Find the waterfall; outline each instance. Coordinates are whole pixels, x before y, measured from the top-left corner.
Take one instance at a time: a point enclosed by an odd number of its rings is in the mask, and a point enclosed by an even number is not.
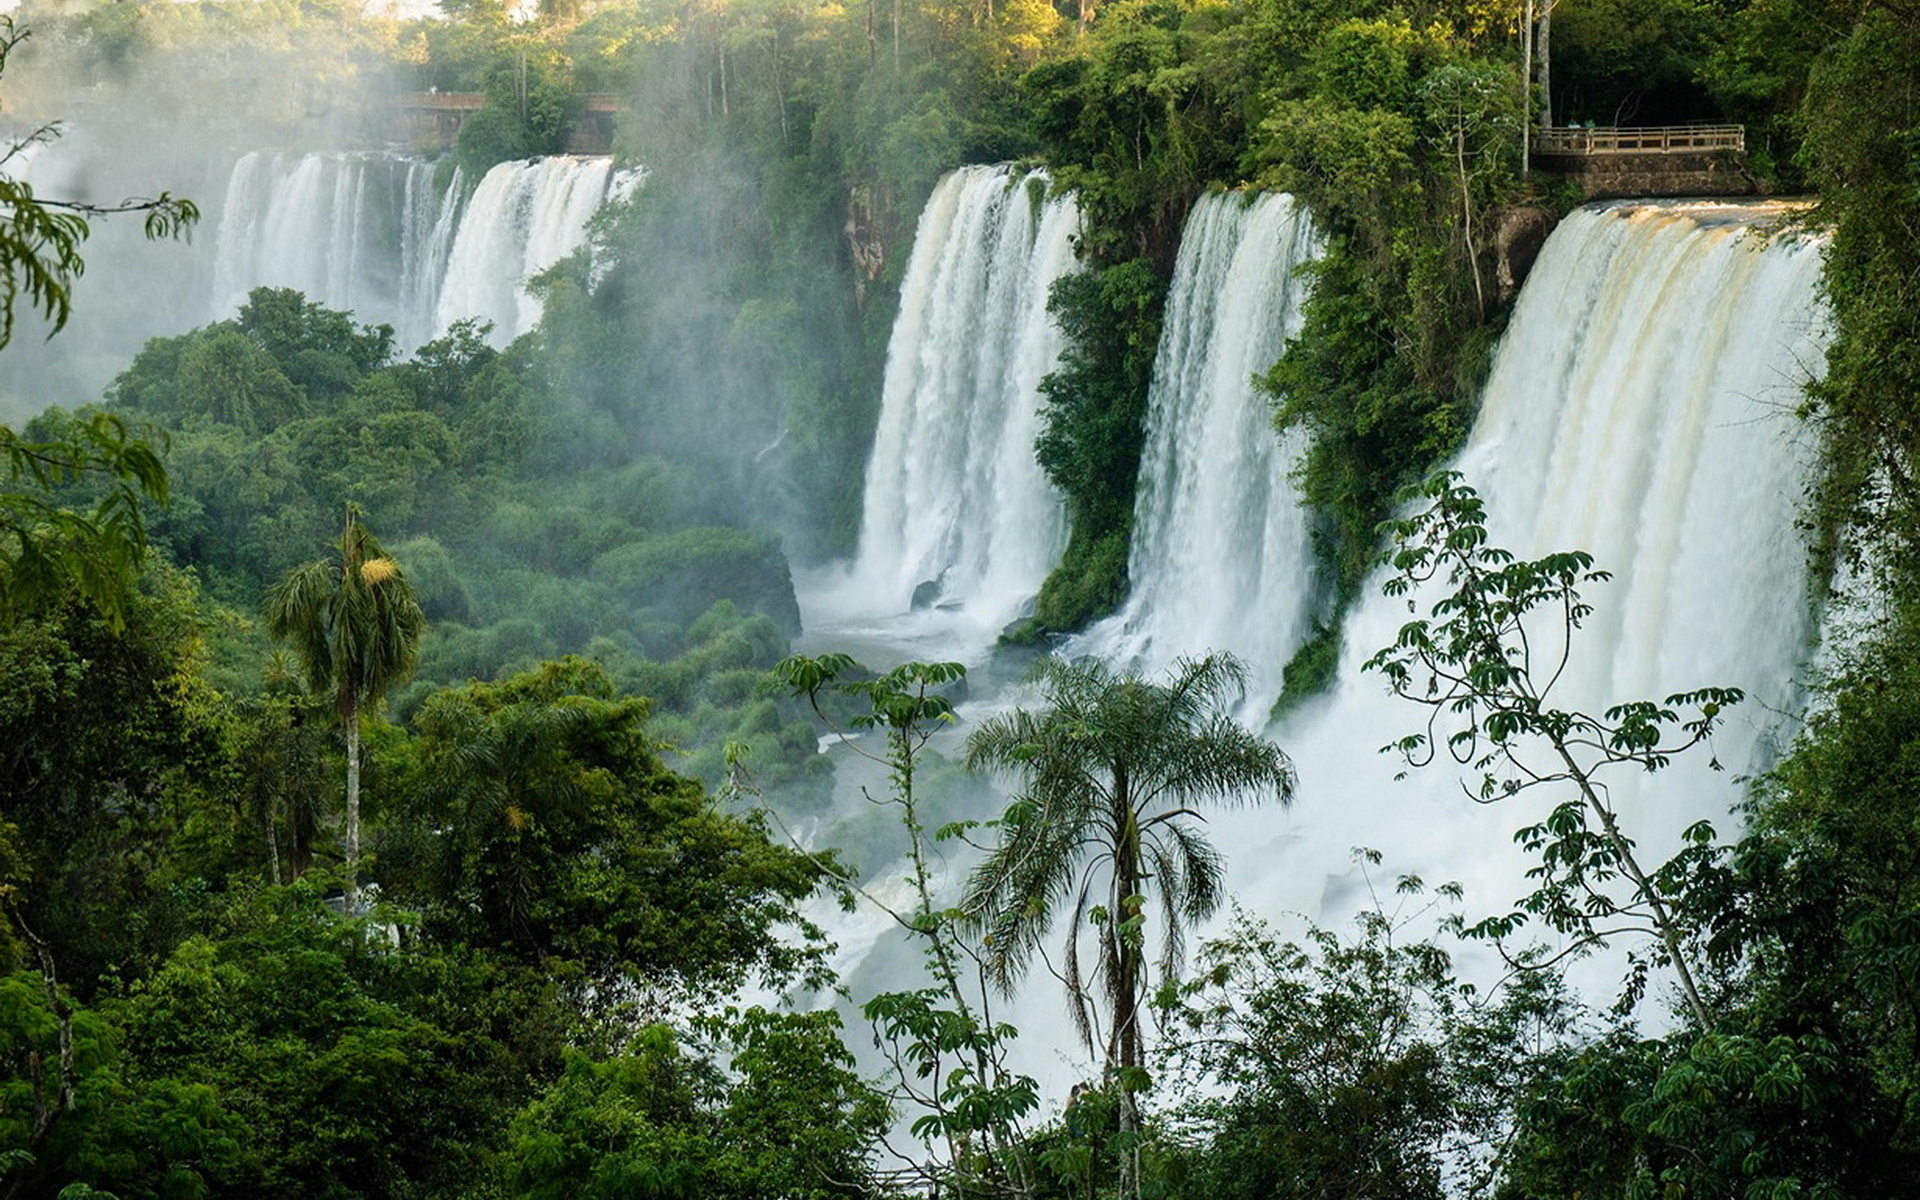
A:
[[[446,235],[457,213],[459,188],[436,189],[432,163],[389,155],[255,152],[242,156],[233,167],[222,203],[215,243],[212,319],[226,318],[244,302],[248,291],[257,286],[293,287],[326,307],[350,311],[362,322],[393,324],[402,347],[413,347],[434,334],[432,302],[446,258]]]
[[[526,290],[525,282],[578,248],[585,239],[588,222],[612,190],[617,197],[630,192],[638,173],[613,173],[611,158],[558,156],[497,164],[482,179],[469,202],[454,237],[436,307],[436,330],[442,331],[461,318],[476,318],[493,323],[492,342],[500,346],[534,327],[541,315],[540,301]]]
[[[889,346],[878,429],[867,475],[858,557],[846,578],[813,593],[810,606],[830,624],[886,623],[917,608],[932,610],[929,627],[975,651],[986,645],[1029,604],[1065,544],[1066,526],[1062,501],[1035,461],[1033,446],[1040,429],[1039,381],[1056,366],[1062,340],[1045,307],[1052,282],[1072,268],[1077,209],[1071,198],[1038,199],[1044,175],[1017,175],[1004,165],[956,170],[939,181],[919,220]],[[949,642],[941,654],[966,653]]]
[[[1289,195],[1204,196],[1189,215],[1177,261],[1152,378],[1130,561],[1133,587],[1124,609],[1069,646],[1069,653],[1087,653],[1155,672],[1184,656],[1225,649],[1241,657],[1251,670],[1250,698],[1263,714],[1279,690],[1280,671],[1309,631],[1316,602],[1313,557],[1305,512],[1288,474],[1297,453],[1297,437],[1275,438],[1267,400],[1254,388],[1253,376],[1269,369],[1299,325],[1306,286],[1297,269],[1319,253],[1309,215]]]
[[[1730,835],[1739,773],[1766,767],[1779,715],[1797,707],[1796,675],[1812,634],[1805,596],[1805,554],[1793,522],[1810,454],[1794,414],[1804,384],[1822,360],[1826,320],[1818,299],[1821,246],[1807,238],[1764,240],[1751,231],[1782,211],[1767,205],[1625,204],[1580,209],[1555,230],[1525,287],[1491,373],[1478,420],[1456,465],[1487,500],[1492,541],[1525,557],[1584,548],[1614,577],[1585,591],[1596,612],[1574,636],[1572,660],[1555,693],[1557,706],[1590,710],[1709,685],[1742,687],[1748,695],[1713,741],[1658,773],[1618,772],[1610,795],[1649,862],[1665,861],[1684,826],[1708,818]],[[1511,834],[1566,797],[1532,792],[1486,807],[1468,801],[1447,758],[1396,783],[1400,760],[1378,748],[1421,727],[1426,710],[1393,697],[1359,666],[1409,619],[1407,600],[1381,597],[1377,577],[1349,621],[1338,686],[1275,731],[1298,765],[1301,785],[1292,814],[1234,812],[1215,820],[1216,844],[1234,847],[1230,875],[1239,904],[1258,914],[1298,911],[1337,923],[1368,900],[1348,849],[1365,845],[1386,850],[1388,869],[1466,883],[1469,912],[1502,911],[1527,889]]]
[[[432,162],[392,155],[253,152],[233,166],[220,212],[215,255],[212,316],[230,316],[254,286],[292,287],[327,307],[351,311],[361,322],[392,324],[401,350],[411,350],[467,316],[494,323],[493,342],[501,346],[537,323],[541,306],[524,288],[524,282],[580,246],[589,220],[607,198],[626,198],[642,178],[639,170],[614,172],[608,158],[558,157],[506,163],[492,167],[466,202],[459,170],[441,187]]]

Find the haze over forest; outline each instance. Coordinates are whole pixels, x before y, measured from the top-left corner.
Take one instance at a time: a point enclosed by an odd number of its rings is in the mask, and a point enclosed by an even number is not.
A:
[[[424,16],[321,0],[28,0],[0,42],[0,306],[0,1197],[48,1197],[1406,1198],[1892,1197],[1920,1175],[1920,490],[1920,16],[1906,0],[637,0],[447,1]],[[1617,129],[1665,150],[1609,157]]]

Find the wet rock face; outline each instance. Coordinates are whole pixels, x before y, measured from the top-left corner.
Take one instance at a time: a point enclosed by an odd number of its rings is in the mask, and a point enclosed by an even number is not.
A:
[[[1517,293],[1557,222],[1555,215],[1548,209],[1537,207],[1516,207],[1504,211],[1499,215],[1495,241],[1499,303],[1505,304]]]

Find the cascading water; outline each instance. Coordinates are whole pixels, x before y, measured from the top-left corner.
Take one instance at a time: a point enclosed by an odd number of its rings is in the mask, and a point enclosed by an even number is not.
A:
[[[435,166],[422,160],[382,155],[325,153],[283,154],[256,152],[243,155],[233,167],[220,212],[215,255],[212,318],[224,318],[237,309],[254,286],[294,287],[324,306],[353,312],[362,323],[392,323],[402,346],[413,347],[434,335],[434,301],[447,258],[448,236],[458,212],[460,190],[457,175],[448,189],[434,187]]]
[[[0,411],[91,402],[150,338],[178,335],[200,322],[230,318],[256,286],[293,287],[324,306],[351,311],[360,323],[393,325],[399,352],[408,353],[464,316],[492,320],[496,345],[531,327],[540,308],[520,287],[525,278],[578,247],[595,209],[628,196],[644,179],[641,169],[613,171],[607,158],[561,158],[503,164],[492,171],[470,205],[460,173],[417,158],[384,153],[258,151],[220,160],[171,158],[160,166],[144,165],[121,144],[84,132],[18,158],[13,165],[45,194],[101,203],[171,188],[184,194],[219,198],[206,206],[207,239],[147,242],[136,219],[101,222],[86,249],[90,267],[73,322],[57,341],[18,337],[0,361]]]
[[[1066,528],[1062,502],[1034,459],[1034,443],[1040,428],[1039,382],[1057,363],[1062,341],[1045,308],[1051,283],[1072,268],[1077,209],[1071,198],[1040,199],[1045,177],[996,166],[963,168],[942,178],[920,217],[889,348],[880,418],[867,476],[859,555],[846,579],[809,590],[809,624],[843,634],[850,628],[894,621],[917,607],[934,610],[927,633],[943,642],[941,655],[977,654],[1030,602],[1065,544]]]
[[[1500,348],[1471,440],[1456,464],[1487,499],[1494,541],[1528,557],[1565,548],[1589,549],[1614,579],[1587,592],[1597,611],[1577,635],[1560,705],[1591,708],[1708,685],[1743,687],[1749,696],[1709,747],[1657,774],[1613,778],[1612,797],[1649,860],[1661,861],[1676,848],[1678,831],[1701,818],[1726,822],[1738,794],[1733,773],[1765,767],[1775,720],[1797,703],[1795,675],[1812,635],[1794,515],[1809,454],[1793,413],[1827,336],[1818,294],[1821,247],[1805,237],[1764,241],[1749,231],[1780,216],[1779,207],[1663,204],[1590,207],[1569,216],[1543,249]],[[1300,913],[1335,928],[1375,901],[1394,903],[1353,864],[1353,847],[1381,848],[1387,870],[1464,883],[1468,913],[1502,911],[1528,889],[1511,833],[1562,798],[1526,793],[1506,803],[1480,807],[1462,794],[1460,773],[1439,764],[1396,782],[1404,763],[1379,748],[1420,727],[1426,710],[1388,695],[1380,677],[1359,668],[1409,617],[1405,598],[1383,598],[1376,578],[1349,622],[1338,684],[1272,731],[1296,762],[1301,780],[1292,811],[1233,809],[1209,814],[1209,838],[1226,853],[1234,907],[1273,920]],[[1014,1058],[1058,1097],[1081,1070],[1055,979],[1038,971],[1004,1012],[1022,1034]],[[1242,630],[1220,625],[1226,645],[1251,646],[1273,620],[1298,620],[1312,605],[1311,574],[1303,569],[1241,610]],[[1237,221],[1241,240],[1282,209],[1277,198],[1244,209],[1197,210],[1189,228],[1192,254]],[[853,941],[871,947],[848,977],[865,987],[909,969],[897,941],[860,929]],[[1170,438],[1163,422],[1155,435],[1196,457],[1152,469],[1173,480],[1211,464],[1206,440]],[[1168,578],[1203,593],[1240,566],[1230,554],[1219,565]],[[1600,960],[1580,984],[1609,997],[1618,960]],[[1217,323],[1245,283],[1216,277]],[[1255,273],[1252,286],[1269,289],[1285,270]],[[1162,629],[1143,603],[1138,627]],[[1170,508],[1177,488],[1156,490]],[[1709,752],[1730,772],[1709,770]],[[1292,254],[1312,252],[1303,235]]]
[[[609,158],[560,156],[497,164],[482,179],[468,203],[452,245],[436,306],[436,329],[442,331],[463,317],[492,322],[491,342],[500,346],[532,328],[541,317],[540,301],[526,290],[525,282],[578,248],[585,239],[588,222],[612,191],[622,196],[639,177],[617,178]]]
[[[1175,269],[1151,387],[1130,565],[1133,587],[1125,607],[1068,648],[1153,672],[1182,657],[1220,650],[1234,652],[1251,668],[1250,698],[1263,714],[1278,691],[1280,671],[1309,630],[1316,602],[1315,571],[1305,512],[1288,475],[1297,451],[1295,437],[1275,439],[1267,400],[1254,387],[1253,376],[1268,369],[1299,326],[1307,284],[1298,269],[1319,253],[1310,216],[1287,195],[1204,196],[1189,215]]]
[[[393,324],[401,348],[409,349],[445,332],[455,321],[470,317],[494,323],[491,340],[499,346],[531,328],[540,316],[539,302],[525,291],[524,282],[581,245],[589,219],[609,197],[622,198],[639,182],[639,171],[614,172],[608,158],[556,157],[500,164],[490,170],[467,201],[458,169],[440,186],[435,165],[423,160],[383,155],[325,153],[287,154],[256,152],[245,155],[234,165],[220,212],[212,302],[214,318],[230,316],[254,286],[294,287],[325,306],[351,311],[361,322]]]
[[[1527,283],[1497,358],[1471,439],[1456,465],[1487,500],[1492,541],[1527,557],[1577,547],[1614,577],[1586,590],[1596,612],[1573,637],[1573,659],[1555,694],[1557,707],[1592,710],[1709,685],[1742,687],[1749,695],[1714,740],[1660,773],[1624,772],[1611,781],[1611,797],[1648,861],[1661,862],[1678,847],[1678,831],[1701,818],[1728,825],[1738,773],[1766,766],[1776,721],[1797,702],[1795,675],[1812,635],[1805,594],[1805,555],[1793,522],[1809,453],[1794,415],[1801,389],[1820,362],[1826,321],[1817,297],[1821,247],[1804,237],[1765,241],[1750,231],[1781,214],[1777,207],[1669,204],[1592,207],[1573,213],[1552,236]],[[1483,808],[1467,799],[1447,758],[1396,783],[1400,761],[1377,748],[1421,727],[1426,710],[1386,694],[1382,679],[1359,668],[1409,617],[1407,600],[1381,597],[1376,578],[1349,623],[1336,690],[1287,721],[1275,735],[1294,757],[1302,781],[1292,814],[1233,812],[1214,819],[1216,843],[1236,847],[1229,871],[1239,905],[1259,915],[1296,911],[1337,923],[1368,901],[1348,851],[1361,844],[1386,850],[1389,868],[1466,883],[1470,909],[1497,912],[1527,890],[1511,833],[1566,797],[1532,793]],[[1710,757],[1734,774],[1714,774]]]

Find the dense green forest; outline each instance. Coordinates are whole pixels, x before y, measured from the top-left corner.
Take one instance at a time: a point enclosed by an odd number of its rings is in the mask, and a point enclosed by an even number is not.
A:
[[[10,111],[194,128],[221,145],[315,126],[349,142],[398,91],[484,92],[445,173],[560,150],[579,94],[618,95],[617,154],[648,167],[647,185],[597,220],[592,247],[543,276],[544,322],[503,350],[469,324],[403,356],[391,331],[284,290],[257,289],[234,317],[148,343],[102,396],[73,397],[0,434],[0,1185],[5,1197],[1103,1197],[1889,1197],[1920,1174],[1920,157],[1920,13],[1903,0],[1191,0],[547,1],[522,17],[489,0],[447,0],[439,18],[373,17],[346,3],[30,3],[0,59]],[[1377,903],[1353,930],[1284,930],[1243,919],[1164,979],[1161,952],[1225,905],[1198,806],[1292,794],[1286,755],[1220,715],[1240,665],[1211,658],[1166,683],[1055,663],[1033,708],[983,724],[961,755],[936,751],[964,674],[948,663],[872,672],[841,656],[797,657],[793,569],[852,549],[888,331],[916,213],[941,172],[966,162],[1030,161],[1080,197],[1083,265],[1052,297],[1068,343],[1035,452],[1067,497],[1073,540],[1016,642],[1079,628],[1123,599],[1148,381],[1181,220],[1208,188],[1289,189],[1313,208],[1326,240],[1304,329],[1264,379],[1278,423],[1310,438],[1302,473],[1338,621],[1390,543],[1397,580],[1448,570],[1460,604],[1376,667],[1399,686],[1420,663],[1456,665],[1491,735],[1562,749],[1603,720],[1617,737],[1594,771],[1686,751],[1735,697],[1710,688],[1655,711],[1589,716],[1532,710],[1498,610],[1575,594],[1591,563],[1485,557],[1478,498],[1435,469],[1463,439],[1508,304],[1494,249],[1503,220],[1578,199],[1521,159],[1523,125],[1547,103],[1559,122],[1743,121],[1758,183],[1816,199],[1836,338],[1801,411],[1822,452],[1804,513],[1820,603],[1860,605],[1854,642],[1830,655],[1797,736],[1729,825],[1644,868],[1577,790],[1526,838],[1542,864],[1529,897],[1460,897],[1361,855]],[[0,311],[66,319],[94,222],[178,236],[198,213],[171,195],[118,215],[73,209],[0,178]],[[1084,1020],[1086,1083],[1069,1098],[1021,1074],[999,999],[1061,935],[1071,910],[1069,996],[1079,1013],[1146,1013],[1114,1033]],[[835,985],[820,904],[857,904],[873,867],[904,858],[911,873],[894,914],[926,967],[896,990],[816,1008]],[[1623,915],[1649,928],[1618,1008],[1592,1008],[1522,947],[1535,929],[1583,943]],[[836,851],[801,850],[785,830],[830,802],[822,734],[873,730],[876,818]],[[1464,980],[1415,915],[1513,912],[1460,930],[1527,965],[1496,991]],[[1016,785],[1020,798],[989,828],[952,820],[963,769]],[[954,837],[996,847],[961,899],[937,895],[930,863]],[[1340,635],[1330,626],[1289,667],[1287,701],[1326,684]],[[1527,12],[1550,13],[1551,82],[1530,81]],[[1083,870],[1112,872],[1116,910],[1072,895]],[[783,428],[778,470],[749,469]]]

